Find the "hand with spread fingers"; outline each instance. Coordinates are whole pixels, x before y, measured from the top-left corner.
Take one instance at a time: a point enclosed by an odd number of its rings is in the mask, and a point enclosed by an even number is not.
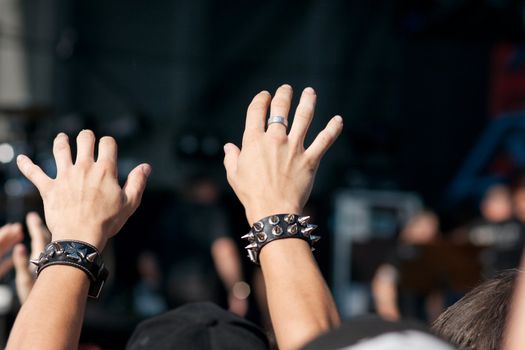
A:
[[[311,88],[306,88],[302,93],[289,133],[287,133],[288,118],[292,97],[292,88],[288,85],[283,85],[277,91],[273,99],[266,90],[255,96],[248,108],[245,129],[242,142],[242,151],[232,143],[225,144],[225,156],[224,163],[227,173],[228,180],[245,209],[249,224],[269,215],[283,213],[301,213],[311,191],[316,171],[322,157],[342,131],[343,124],[341,116],[336,116],[331,119],[324,130],[319,133],[311,145],[305,149],[304,141],[313,116],[316,102],[316,92]],[[270,106],[270,124],[265,131],[267,113]]]
[[[29,255],[26,248],[23,244],[18,244],[14,247],[13,256],[13,260],[16,272],[16,279],[15,279],[17,295],[21,304],[25,302],[35,282],[35,266],[31,264],[30,266],[29,258],[36,259],[43,250],[45,246],[51,241],[51,235],[47,228],[40,217],[36,212],[29,212],[26,217],[26,223],[31,241],[31,251]]]
[[[138,206],[150,171],[150,166],[142,163],[131,171],[123,188],[119,185],[117,175],[117,145],[113,137],[102,137],[99,142],[97,160],[94,154],[95,136],[91,130],[82,130],[77,137],[77,153],[75,162],[73,163],[67,135],[60,133],[54,140],[53,151],[57,168],[57,174],[56,179],[51,179],[25,155],[18,156],[17,160],[20,171],[36,186],[40,193],[44,202],[45,220],[54,240],[74,239],[89,243],[102,251],[108,239],[115,235]]]
[[[23,292],[20,298],[27,298],[16,318],[8,340],[7,349],[68,349],[77,348],[84,314],[87,296],[98,297],[107,274],[100,252],[105,246],[108,240],[116,234],[139,205],[151,168],[146,164],[139,165],[131,171],[124,186],[119,186],[117,174],[117,144],[112,137],[101,137],[98,146],[98,155],[95,159],[95,136],[92,131],[84,130],[77,135],[77,155],[73,164],[68,137],[61,132],[54,140],[53,152],[57,168],[57,175],[55,179],[49,177],[26,156],[20,155],[17,159],[19,169],[38,189],[43,200],[46,224],[51,234],[52,241],[36,261],[38,277],[28,296]],[[30,214],[28,225],[33,228],[33,254],[38,251],[44,240],[41,222]],[[15,255],[20,268],[27,266],[27,256],[19,246]],[[19,282],[28,284],[27,275],[22,272]]]
[[[265,281],[268,305],[279,348],[283,350],[299,348],[320,334],[338,325],[340,321],[333,299],[312,255],[310,244],[316,240],[310,233],[313,228],[307,225],[307,218],[300,216],[312,189],[315,174],[322,157],[341,133],[343,125],[341,116],[334,116],[308,147],[304,146],[305,137],[313,117],[316,101],[316,94],[312,88],[307,88],[303,91],[292,122],[287,121],[292,99],[292,89],[288,84],[278,88],[273,99],[266,90],[255,96],[248,108],[241,150],[233,144],[226,144],[224,163],[229,183],[244,207],[249,224],[254,224],[250,233],[243,237],[252,242],[246,247],[253,262],[260,262]],[[256,254],[251,249],[259,249]],[[287,124],[291,124],[289,133]]]

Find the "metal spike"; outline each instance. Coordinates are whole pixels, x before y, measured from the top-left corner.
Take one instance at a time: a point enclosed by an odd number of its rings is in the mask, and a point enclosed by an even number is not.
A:
[[[309,236],[313,230],[314,231],[317,227],[317,225],[308,224],[305,228],[300,229],[302,230],[301,231],[305,236]]]
[[[98,255],[96,252],[94,252],[92,253],[87,255],[86,258],[89,262],[94,262]]]
[[[298,225],[296,224],[292,224],[294,225],[290,225],[287,229],[287,232],[294,235],[298,233],[299,229]]]
[[[40,265],[40,260],[38,259],[31,259],[30,262],[31,263],[39,267]]]
[[[309,216],[302,216],[298,218],[298,220],[299,224],[303,226],[307,225],[311,217]]]
[[[311,251],[313,252],[317,249],[315,247],[311,247]]]
[[[54,246],[54,250],[58,253],[59,251],[61,255],[62,254],[64,250],[63,246],[58,242],[53,242],[52,245],[53,248]]]
[[[312,244],[317,242],[319,241],[321,237],[319,236],[314,235],[310,235],[310,237],[309,238],[312,243]]]
[[[278,225],[276,226],[274,226],[272,230],[272,234],[275,236],[280,236],[283,232],[283,230],[280,225],[279,227]]]
[[[276,215],[274,215],[269,218],[269,223],[272,225],[276,225],[278,224],[280,220],[278,216]]]
[[[253,242],[254,243],[251,243],[246,246],[245,245],[245,249],[248,249],[249,250],[257,247],[257,243]]]
[[[266,241],[267,237],[267,234],[264,232],[260,232],[256,234],[257,238],[260,241],[258,242],[262,242]]]
[[[81,257],[76,254],[67,254],[66,257],[68,258],[78,260],[76,261],[80,263],[82,261]]]
[[[245,239],[251,242],[255,239],[255,237],[253,233],[252,232],[248,232],[248,233],[242,236],[241,239]]]
[[[251,260],[253,262],[257,262],[257,252],[253,250],[248,250],[248,256]]]
[[[293,224],[292,223],[295,219],[295,215],[293,214],[287,214],[289,215],[285,216],[284,221],[289,224]]]
[[[264,227],[264,223],[260,221],[257,222],[253,224],[253,229],[257,232],[258,232],[262,231]]]

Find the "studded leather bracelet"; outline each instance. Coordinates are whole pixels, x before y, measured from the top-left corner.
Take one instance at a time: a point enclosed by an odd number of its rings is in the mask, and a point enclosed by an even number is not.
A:
[[[259,265],[259,254],[261,249],[270,242],[278,239],[291,238],[297,238],[302,239],[309,243],[313,251],[313,246],[321,237],[311,234],[318,226],[309,223],[310,216],[302,216],[295,214],[279,214],[266,217],[254,223],[249,232],[241,238],[248,240],[249,244],[244,248],[248,251],[248,256],[252,262]]]
[[[84,242],[72,240],[62,240],[60,241],[54,241],[48,244],[38,258],[30,261],[37,266],[37,277],[43,269],[52,265],[66,265],[75,267],[85,272],[88,276],[91,282],[88,294],[89,297],[98,298],[105,281],[109,273],[103,262],[102,258],[96,247]]]

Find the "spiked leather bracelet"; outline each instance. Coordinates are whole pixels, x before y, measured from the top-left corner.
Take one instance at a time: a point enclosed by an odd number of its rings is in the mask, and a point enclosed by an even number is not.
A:
[[[38,258],[30,261],[37,266],[37,277],[43,269],[52,265],[68,265],[80,269],[86,273],[91,282],[88,294],[89,297],[98,298],[105,281],[109,273],[103,262],[100,254],[95,247],[85,242],[70,240],[65,240],[61,241],[54,241],[48,244]]]
[[[318,225],[309,224],[310,216],[302,216],[295,214],[280,214],[267,217],[260,220],[253,224],[249,233],[248,233],[241,238],[248,240],[249,244],[244,248],[248,251],[248,256],[252,262],[259,264],[259,252],[265,245],[274,240],[288,238],[297,238],[302,239],[309,243],[314,251],[313,245],[320,239],[320,236],[313,235],[312,231],[316,229]]]

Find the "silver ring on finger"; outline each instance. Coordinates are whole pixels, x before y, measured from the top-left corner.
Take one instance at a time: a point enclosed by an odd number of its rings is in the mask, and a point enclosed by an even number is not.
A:
[[[282,116],[274,116],[267,119],[267,126],[269,126],[274,123],[281,124],[286,128],[288,127],[288,123],[286,118]]]

